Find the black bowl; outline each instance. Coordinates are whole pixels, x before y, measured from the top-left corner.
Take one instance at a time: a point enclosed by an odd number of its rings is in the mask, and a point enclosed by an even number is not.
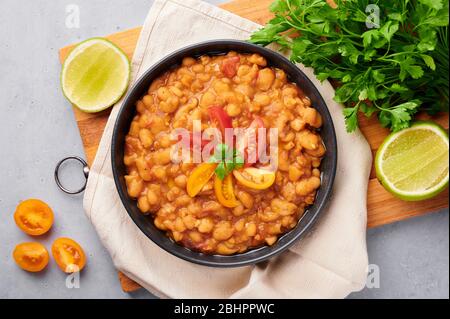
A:
[[[122,202],[131,218],[145,235],[164,250],[187,261],[208,266],[223,267],[235,267],[253,264],[263,261],[280,253],[290,246],[309,230],[326,205],[331,193],[335,175],[337,162],[337,154],[336,137],[332,120],[326,104],[317,89],[304,73],[287,59],[279,54],[266,48],[240,41],[230,40],[215,40],[192,45],[179,50],[169,55],[150,68],[134,85],[129,91],[119,112],[115,125],[112,140],[112,166],[115,183]],[[322,177],[322,185],[318,190],[314,204],[308,208],[296,227],[279,238],[275,244],[250,250],[244,253],[229,256],[215,255],[209,255],[190,250],[174,242],[162,231],[156,228],[151,218],[142,214],[139,210],[135,201],[128,196],[125,181],[126,169],[123,162],[125,137],[128,132],[132,119],[136,113],[135,104],[147,91],[152,81],[169,69],[180,64],[183,58],[187,56],[197,57],[205,54],[212,55],[224,54],[230,51],[235,51],[245,53],[257,53],[265,57],[269,65],[284,70],[288,76],[289,80],[297,84],[311,100],[313,105],[319,112],[323,119],[323,125],[320,132],[327,151],[321,165]]]

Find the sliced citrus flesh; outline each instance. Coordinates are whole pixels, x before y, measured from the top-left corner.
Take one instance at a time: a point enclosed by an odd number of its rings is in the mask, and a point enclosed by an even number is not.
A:
[[[377,177],[384,187],[394,195],[404,200],[413,201],[427,199],[433,197],[445,189],[448,184],[449,178],[449,143],[448,134],[442,127],[432,122],[425,121],[415,123],[411,127],[389,135],[380,147],[376,154],[375,165]]]
[[[61,76],[61,83],[63,92],[67,99],[81,110],[90,113],[102,111],[117,102],[123,95],[127,89],[130,77],[130,64],[128,58],[117,46],[105,39],[101,38],[93,38],[83,42],[78,45],[70,52],[63,65]]]

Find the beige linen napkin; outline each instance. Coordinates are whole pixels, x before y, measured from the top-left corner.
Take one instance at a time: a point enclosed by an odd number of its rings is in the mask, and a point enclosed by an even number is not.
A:
[[[91,170],[84,199],[84,207],[102,242],[111,255],[114,263],[118,269],[153,293],[161,297],[182,298],[343,298],[353,291],[362,289],[366,281],[367,255],[365,238],[366,226],[366,194],[371,162],[371,152],[367,142],[359,132],[346,134],[340,105],[333,101],[334,90],[328,82],[320,83],[314,76],[312,70],[301,67],[319,89],[328,106],[333,117],[337,135],[339,160],[333,195],[327,210],[322,214],[312,231],[286,252],[268,262],[255,266],[227,269],[211,268],[186,262],[162,250],[145,236],[130,219],[119,198],[112,176],[110,149],[113,127],[121,102],[113,108]],[[195,0],[156,0],[153,5],[144,24],[132,62],[132,80],[134,81],[153,64],[169,53],[184,46],[209,39],[247,39],[252,31],[259,29],[259,25],[211,5]]]

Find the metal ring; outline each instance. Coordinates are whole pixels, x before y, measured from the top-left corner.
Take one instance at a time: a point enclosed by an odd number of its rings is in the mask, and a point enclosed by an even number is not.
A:
[[[78,194],[84,191],[86,187],[89,173],[89,167],[85,160],[77,156],[70,156],[65,158],[58,162],[55,169],[54,174],[55,181],[58,187],[64,192],[71,195]],[[83,165],[83,173],[85,177],[85,182],[83,186],[78,190],[74,191],[69,190],[62,185],[59,179],[59,170],[61,165],[68,160],[75,160],[79,162]]]

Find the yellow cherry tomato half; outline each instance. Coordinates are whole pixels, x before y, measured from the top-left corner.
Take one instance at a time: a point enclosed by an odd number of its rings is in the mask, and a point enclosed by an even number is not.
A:
[[[233,208],[239,205],[239,201],[236,198],[234,192],[233,180],[232,175],[228,174],[222,181],[218,176],[215,176],[214,185],[215,194],[220,204],[226,207]]]
[[[46,233],[52,226],[54,219],[53,211],[46,203],[40,200],[36,199],[29,199],[22,202],[18,205],[14,214],[14,219],[17,225],[21,230],[30,235],[35,236],[41,235]]]
[[[44,269],[47,265],[49,261],[49,255],[47,250],[42,244],[35,242],[26,242],[17,245],[13,252],[13,257],[17,265],[24,270],[31,272],[38,272]]]
[[[260,168],[249,167],[241,170],[234,170],[233,174],[239,183],[244,186],[250,188],[258,190],[262,190],[268,188],[274,183],[276,174],[272,171],[266,169]]]
[[[193,170],[188,179],[187,184],[187,192],[190,197],[195,197],[201,190],[214,174],[215,168],[216,170],[217,164],[215,163],[202,163],[197,167]]]
[[[69,238],[58,238],[53,242],[52,247],[52,254],[57,264],[62,271],[67,273],[71,273],[81,271],[84,267],[86,263],[86,257],[84,252],[82,248],[78,243],[73,240]]]

